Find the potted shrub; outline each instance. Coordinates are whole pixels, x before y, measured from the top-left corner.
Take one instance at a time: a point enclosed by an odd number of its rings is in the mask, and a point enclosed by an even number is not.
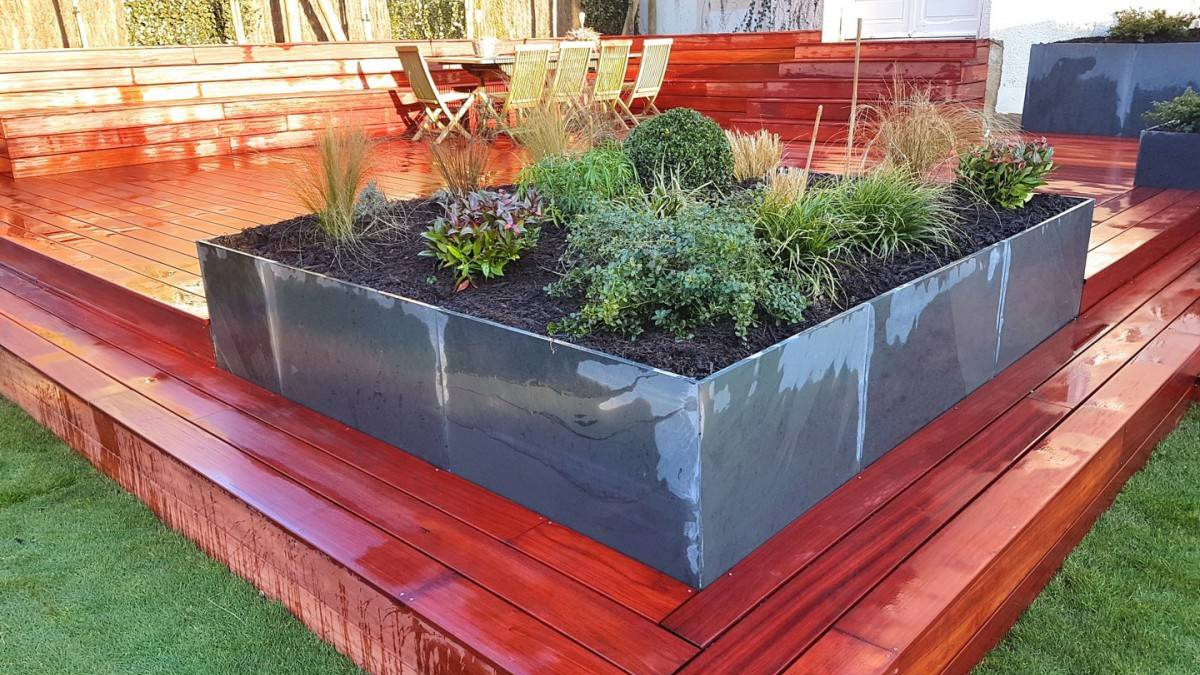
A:
[[[1189,87],[1200,88],[1200,29],[1190,28],[1197,17],[1189,13],[1169,14],[1162,10],[1149,11],[1130,9],[1115,13],[1115,22],[1108,35],[1032,46],[1021,125],[1027,130],[1041,132],[1136,137],[1144,127],[1143,116],[1155,101],[1166,100],[1178,95]]]
[[[1134,185],[1167,188],[1200,189],[1200,93],[1190,88],[1181,95],[1168,101],[1157,102],[1145,118],[1153,127],[1142,131],[1140,138]]]
[[[435,162],[451,189],[440,197],[361,207],[352,244],[322,234],[320,217],[307,216],[198,244],[219,366],[344,422],[538,511],[695,587],[706,585],[800,514],[1072,319],[1078,312],[1093,202],[1033,192],[1052,165],[1052,151],[1043,144],[986,147],[963,154],[958,185],[930,182],[912,159],[846,179],[778,169],[774,139],[730,136],[695,111],[678,111],[643,122],[624,142],[572,142],[568,153],[545,153],[521,172],[517,186],[480,190],[486,160],[471,147],[436,149]]]

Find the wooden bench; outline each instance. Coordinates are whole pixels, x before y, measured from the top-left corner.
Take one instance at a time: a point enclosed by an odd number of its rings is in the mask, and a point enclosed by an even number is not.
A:
[[[316,130],[326,123],[362,125],[373,136],[400,134],[411,124],[408,84],[394,50],[399,42],[300,44],[33,51],[0,53],[0,172],[18,177],[309,145],[314,141]],[[472,48],[468,41],[418,41],[429,55],[468,54]],[[475,83],[473,75],[450,68],[435,75],[448,85]]]

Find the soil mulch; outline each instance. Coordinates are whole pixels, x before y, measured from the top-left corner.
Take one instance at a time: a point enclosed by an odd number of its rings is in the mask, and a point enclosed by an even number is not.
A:
[[[451,273],[438,269],[435,259],[415,255],[424,247],[419,233],[439,214],[439,205],[429,199],[389,203],[393,217],[409,227],[380,229],[367,238],[367,247],[359,251],[340,251],[318,234],[315,218],[311,214],[216,239],[221,245],[297,267],[543,335],[548,324],[579,309],[579,299],[550,297],[543,289],[559,278],[560,260],[566,245],[566,232],[550,224],[542,227],[538,246],[507,267],[505,276],[456,293]],[[787,326],[765,320],[743,340],[734,335],[731,323],[698,329],[691,340],[681,340],[661,331],[649,330],[635,340],[604,333],[579,337],[559,335],[553,337],[690,377],[701,378],[867,300],[1033,226],[1079,203],[1082,199],[1039,193],[1025,208],[1012,212],[997,210],[963,196],[955,203],[959,221],[954,239],[956,248],[917,254],[902,254],[886,260],[860,261],[842,273],[843,297],[835,303],[815,303],[805,312],[805,321]]]

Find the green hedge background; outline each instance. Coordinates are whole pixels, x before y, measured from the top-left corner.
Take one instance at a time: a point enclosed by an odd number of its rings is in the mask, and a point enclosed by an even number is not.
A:
[[[581,0],[581,6],[586,15],[586,21],[589,26],[604,34],[621,34],[628,6],[629,0]]]
[[[125,0],[124,9],[130,45],[139,46],[160,46],[188,44],[221,44],[235,41],[232,17],[228,0]],[[258,35],[262,18],[257,6],[251,1],[241,2],[243,23],[247,36]]]

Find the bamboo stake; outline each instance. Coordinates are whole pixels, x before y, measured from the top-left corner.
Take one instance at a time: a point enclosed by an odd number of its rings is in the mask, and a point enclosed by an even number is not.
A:
[[[246,38],[245,31],[241,9],[240,0],[230,0],[230,4],[231,18],[235,36],[235,41],[239,44],[246,44]]]
[[[80,47],[87,48],[89,44],[86,27],[83,19],[79,5],[78,0],[71,0],[73,15],[80,39]]]
[[[374,39],[373,34],[373,28],[370,7],[370,0],[361,0],[361,19],[363,27],[364,40],[371,41]]]
[[[823,105],[818,105],[807,156],[804,171],[805,184],[811,172],[811,166],[817,141],[823,110]]]
[[[862,18],[858,17],[857,22],[854,56],[852,95],[847,143],[846,162],[845,172],[849,173],[850,164],[852,156],[857,119],[857,108],[861,52],[862,30]]]

